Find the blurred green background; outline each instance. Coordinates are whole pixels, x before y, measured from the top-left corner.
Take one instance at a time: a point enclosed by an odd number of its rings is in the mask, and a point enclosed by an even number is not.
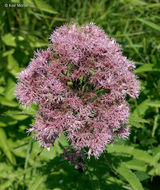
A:
[[[159,127],[160,117],[160,62],[160,0],[51,0],[5,0],[0,2],[0,31],[1,35],[0,56],[0,190],[23,190],[27,189],[32,190],[46,190],[50,189],[59,190],[116,190],[157,190],[160,185],[160,131]],[[123,49],[123,54],[136,63],[136,68],[135,72],[138,76],[141,83],[141,90],[140,97],[136,100],[128,98],[131,110],[130,121],[131,136],[126,140],[120,140],[116,143],[108,146],[105,153],[96,161],[93,157],[89,160],[85,160],[86,167],[85,171],[77,170],[60,156],[67,144],[63,136],[56,141],[55,146],[48,151],[39,146],[26,131],[30,126],[33,121],[33,115],[37,112],[33,106],[26,108],[20,107],[14,95],[16,84],[16,79],[17,73],[23,70],[28,64],[34,53],[37,49],[45,49],[49,42],[49,37],[55,28],[67,23],[72,23],[77,22],[81,24],[92,22],[104,29],[107,34],[111,37],[116,38],[117,42],[121,44]]]

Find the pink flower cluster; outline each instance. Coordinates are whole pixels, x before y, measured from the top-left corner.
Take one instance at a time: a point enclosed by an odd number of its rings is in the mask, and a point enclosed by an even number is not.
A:
[[[127,94],[134,98],[138,97],[139,89],[139,84],[136,75],[131,72],[135,67],[134,63],[130,61],[122,54],[120,45],[116,43],[114,39],[110,39],[103,30],[91,23],[84,26],[79,27],[75,24],[68,26],[63,26],[55,30],[50,38],[52,47],[40,52],[37,52],[27,68],[19,74],[19,81],[17,85],[16,96],[20,103],[25,105],[36,104],[38,108],[38,112],[35,122],[30,130],[35,132],[35,137],[43,146],[48,147],[53,145],[59,134],[64,134],[67,138],[75,150],[79,151],[84,148],[87,150],[88,158],[92,155],[98,158],[105,149],[107,144],[114,141],[116,137],[126,138],[129,134],[129,130],[126,125],[129,114],[129,108],[125,98]]]

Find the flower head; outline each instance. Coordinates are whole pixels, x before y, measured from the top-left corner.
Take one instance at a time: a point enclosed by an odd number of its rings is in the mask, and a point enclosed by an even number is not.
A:
[[[52,48],[41,52],[37,52],[27,68],[19,74],[19,81],[17,85],[16,96],[20,103],[27,105],[34,103],[38,108],[38,113],[36,117],[36,121],[30,130],[35,132],[35,137],[43,146],[48,147],[53,144],[60,134],[64,134],[70,142],[72,147],[77,151],[87,148],[89,158],[92,155],[98,158],[105,149],[107,144],[114,141],[116,137],[126,138],[129,134],[129,130],[126,126],[129,113],[129,108],[125,98],[127,94],[134,98],[138,97],[139,89],[139,84],[136,75],[131,72],[135,67],[134,63],[122,55],[121,49],[120,45],[116,43],[115,39],[110,39],[103,30],[91,23],[81,27],[79,27],[75,24],[68,26],[62,26],[54,31],[50,38],[52,44]]]

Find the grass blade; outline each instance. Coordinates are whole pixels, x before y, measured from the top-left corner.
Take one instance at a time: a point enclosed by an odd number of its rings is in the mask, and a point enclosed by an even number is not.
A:
[[[137,20],[138,20],[144,24],[156,30],[160,31],[160,26],[159,26],[156,24],[149,21],[145,20],[141,18],[137,18]]]

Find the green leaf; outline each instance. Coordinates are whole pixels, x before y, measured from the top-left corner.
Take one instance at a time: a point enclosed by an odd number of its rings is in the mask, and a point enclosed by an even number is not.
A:
[[[15,49],[10,49],[12,50],[6,51],[3,53],[2,54],[3,57],[10,55],[8,54],[13,54],[15,51]]]
[[[17,61],[15,59],[10,53],[8,56],[8,63],[7,67],[9,71],[13,76],[17,77],[18,72],[20,72],[19,65]]]
[[[66,85],[72,86],[74,84],[70,81],[66,83],[68,84]]]
[[[151,100],[147,99],[145,100],[136,106],[136,107],[132,114],[133,117],[138,117],[143,116],[148,108],[148,104],[150,101]]]
[[[20,0],[11,0],[12,3],[20,3]],[[23,2],[25,2],[25,0]],[[26,0],[27,1],[27,0]]]
[[[4,113],[6,116],[9,116],[15,120],[16,120],[20,121],[25,119],[29,117],[29,115],[24,113],[22,113],[19,111],[14,111],[10,110],[12,111],[8,111]]]
[[[133,0],[135,1],[131,0],[125,0],[125,3],[129,3],[135,5],[142,6],[147,5],[147,3],[141,0]]]
[[[3,129],[1,127],[0,129],[0,147],[3,151],[4,153],[7,157],[11,163],[15,165],[16,163],[16,161],[12,153],[11,152],[7,142],[7,138],[5,133]]]
[[[140,123],[134,121],[130,122],[129,126],[130,124],[131,128],[133,126],[137,128],[144,128],[146,126],[142,123]]]
[[[152,28],[158,31],[160,31],[160,26],[152,22],[145,20],[141,18],[138,18],[136,19],[143,23]]]
[[[106,189],[113,190],[117,189],[120,190],[124,189],[123,190],[125,189],[121,187],[125,184],[121,181],[123,180],[117,179],[119,178],[113,177],[111,176],[106,174],[106,175],[103,176],[103,177],[106,182],[106,184],[110,185],[109,188],[104,188]],[[112,184],[112,188],[111,186]]]
[[[152,4],[148,4],[147,7],[150,8],[158,7],[159,8],[160,7],[160,3],[150,3]]]
[[[140,123],[149,123],[147,124],[151,123],[147,120],[139,117],[135,117],[131,115],[130,114],[129,120],[130,122],[134,121]]]
[[[11,182],[9,180],[5,180],[7,181],[1,182],[0,187],[1,190],[4,190],[9,189],[10,185],[11,187]]]
[[[28,145],[29,137],[25,137],[24,139],[23,137],[23,141],[21,140],[14,140],[14,141],[12,140],[8,141],[9,145],[12,149],[13,154],[19,157],[26,158],[26,154]]]
[[[45,160],[50,160],[63,153],[65,147],[66,148],[68,145],[68,141],[66,139],[64,135],[59,135],[59,138],[55,141],[54,146],[51,146],[50,149],[47,150],[47,148],[44,148],[43,151],[42,151],[39,159],[44,161]],[[40,147],[38,142],[34,142],[33,145],[33,150],[31,156],[31,158],[33,158],[39,153],[42,148],[43,147]]]
[[[124,145],[119,145],[115,144],[113,145],[108,145],[107,150],[110,153],[119,153],[123,154],[121,153],[132,155],[134,159],[140,160],[145,162],[146,163],[151,164],[152,160],[152,156],[145,151],[138,149],[137,149],[133,147]]]
[[[7,124],[1,121],[0,122],[0,127],[6,127],[7,125]]]
[[[153,71],[160,72],[160,69],[157,65],[153,64],[146,64],[144,65],[143,65],[137,68],[134,72],[137,73],[150,72],[150,71],[153,72]]]
[[[43,11],[53,14],[57,14],[57,12],[53,10],[53,8],[48,4],[46,2],[42,0],[35,0],[35,1],[37,8],[38,8]]]
[[[17,107],[18,105],[18,103],[14,101],[9,100],[4,97],[0,96],[0,104],[11,107]]]
[[[5,44],[5,45],[9,46],[16,47],[16,40],[15,35],[14,37],[11,33],[7,33],[9,34],[4,34],[6,35],[2,36],[2,40]]]
[[[36,105],[33,104],[29,106],[25,108],[26,107],[21,107],[22,111],[21,113],[24,114],[33,115],[33,116],[37,114],[37,111],[38,109]]]
[[[39,39],[38,39],[34,36],[30,36],[32,35],[28,36],[28,40],[31,47],[33,48],[37,48],[44,47],[48,46],[48,43],[45,42]]]
[[[142,171],[136,171],[135,173],[137,177],[138,177],[140,181],[143,181],[151,177],[146,173]]]
[[[5,89],[5,88],[0,86],[0,94],[4,94],[3,93]]]
[[[42,146],[41,148],[38,142],[34,142],[33,145],[32,152],[30,156],[30,159],[34,159],[39,153],[40,151],[41,153],[39,159],[44,161],[45,160],[47,161],[53,159],[55,156],[56,158],[56,152],[55,152],[57,148],[54,144],[54,147],[51,147],[50,150],[47,150],[47,148],[43,148],[43,149],[42,151]]]
[[[139,160],[135,159],[131,159],[133,160],[126,161],[125,164],[128,168],[135,170],[141,171],[145,172],[146,171],[146,167],[147,167],[144,161]]]
[[[68,146],[69,144],[65,136],[66,135],[60,134],[58,139],[57,139],[59,144],[63,146],[64,147]]]
[[[28,190],[37,190],[40,185],[46,180],[47,176],[43,175],[44,176],[36,176],[29,186]]]
[[[16,84],[11,78],[9,78],[7,84],[7,85],[4,92],[5,97],[9,100],[13,100],[15,97],[14,92],[15,94]]]
[[[160,101],[151,101],[147,103],[148,106],[155,107],[160,107]]]
[[[15,125],[17,122],[17,120],[15,120],[9,116],[4,114],[0,115],[0,121],[3,126],[4,127],[10,125]]]
[[[144,127],[144,123],[150,124],[150,121],[147,120],[133,115],[131,114],[129,118],[129,123],[130,125],[135,127],[138,128],[143,128]]]
[[[127,180],[125,181],[129,181],[128,182],[134,190],[143,190],[143,189],[142,185],[137,177],[130,169],[126,167],[124,163],[120,163],[120,164],[116,169],[117,172]]]
[[[105,95],[104,94],[108,91],[105,89],[101,89],[96,92],[97,96]]]
[[[160,152],[159,152],[153,157],[152,164],[155,165],[160,159]]]

